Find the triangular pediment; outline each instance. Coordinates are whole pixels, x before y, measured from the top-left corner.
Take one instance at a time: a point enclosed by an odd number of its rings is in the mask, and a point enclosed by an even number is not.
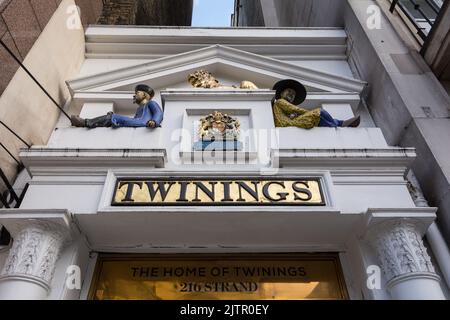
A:
[[[200,69],[206,69],[214,75],[219,74],[223,77],[231,79],[252,81],[263,89],[271,88],[276,81],[289,78],[295,79],[303,83],[309,92],[352,93],[360,93],[367,83],[361,81],[299,66],[290,63],[221,45],[215,45],[206,48],[166,57],[133,66],[79,78],[67,82],[72,93],[76,91],[90,91],[94,92],[111,91],[132,91],[137,83],[146,83],[155,88],[167,88],[174,84],[178,84],[184,81],[187,83],[187,78],[190,73]]]

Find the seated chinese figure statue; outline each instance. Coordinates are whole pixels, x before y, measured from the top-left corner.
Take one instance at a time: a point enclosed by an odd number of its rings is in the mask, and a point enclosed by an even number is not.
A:
[[[163,120],[163,112],[160,106],[156,102],[151,100],[154,96],[154,90],[146,85],[142,84],[135,87],[134,101],[133,102],[139,105],[133,118],[116,114],[112,112],[110,112],[106,115],[91,119],[84,119],[78,116],[71,116],[71,124],[76,127],[85,127],[89,128],[104,127],[111,127],[115,128],[122,127],[142,127],[155,128],[160,127]]]
[[[273,90],[276,90],[276,95],[272,105],[274,118],[276,127],[296,127],[306,129],[310,129],[314,127],[358,127],[360,123],[360,117],[355,117],[344,121],[342,120],[335,119],[325,110],[321,108],[317,108],[312,110],[309,110],[296,106],[306,100],[306,88],[296,80],[287,80],[283,80],[275,84]]]

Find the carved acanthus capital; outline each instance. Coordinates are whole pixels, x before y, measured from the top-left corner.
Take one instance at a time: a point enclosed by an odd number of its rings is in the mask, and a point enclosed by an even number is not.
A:
[[[56,263],[62,250],[68,239],[69,231],[59,224],[49,221],[35,220],[21,230],[15,235],[13,244],[8,257],[1,274],[0,279],[4,279],[12,277],[27,277],[31,278],[45,286],[49,286],[53,277]]]
[[[388,282],[405,275],[423,273],[435,274],[435,270],[432,264],[426,248],[423,243],[422,237],[415,224],[408,221],[401,220],[399,221],[389,221],[376,226],[369,232],[369,240],[375,249],[383,270]]]

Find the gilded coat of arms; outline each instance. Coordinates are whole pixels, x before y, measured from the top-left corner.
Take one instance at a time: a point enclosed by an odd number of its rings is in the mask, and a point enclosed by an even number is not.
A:
[[[198,135],[199,141],[194,144],[194,150],[242,150],[242,143],[238,141],[240,134],[240,128],[241,126],[239,120],[227,114],[217,111],[201,119],[198,128]]]
[[[206,141],[231,140],[238,140],[240,132],[240,121],[226,114],[216,111],[201,119],[200,120],[200,124],[198,129],[198,133],[201,140]]]

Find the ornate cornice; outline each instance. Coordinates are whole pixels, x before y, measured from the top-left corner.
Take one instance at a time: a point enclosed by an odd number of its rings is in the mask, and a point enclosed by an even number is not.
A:
[[[405,168],[409,166],[416,156],[415,149],[411,148],[399,148],[393,147],[377,148],[362,148],[308,149],[272,149],[271,154],[274,163],[278,163],[283,166],[324,167],[330,168],[337,167],[348,167],[359,168],[364,167],[372,169],[382,167],[391,167],[389,168],[401,167],[403,172]]]
[[[308,91],[320,91],[340,93],[361,93],[367,84],[362,81],[296,65],[275,59],[221,45],[216,45],[168,56],[137,65],[122,68],[93,75],[86,76],[66,81],[73,96],[75,91],[85,90],[94,91],[123,90],[124,87],[131,86],[138,82],[152,81],[156,86],[158,78],[169,75],[173,76],[177,75],[186,81],[186,76],[193,68],[206,67],[212,64],[227,65],[232,68],[251,70],[259,76],[265,75],[270,77],[274,74],[280,75],[280,79],[285,78],[299,79],[307,87],[314,88]]]
[[[196,49],[216,44],[224,44],[242,50],[278,59],[288,60],[309,59],[307,60],[328,59],[346,60],[347,34],[343,28],[213,28],[180,27],[124,26],[97,26],[88,26],[86,33],[86,58],[109,58],[114,57],[124,59],[155,59]],[[284,45],[289,42],[289,46]]]
[[[122,167],[126,166],[135,167],[148,167],[153,166],[162,169],[167,161],[167,151],[164,149],[101,149],[77,148],[76,145],[70,148],[62,148],[34,147],[30,149],[22,149],[20,155],[24,164],[33,175],[36,174],[62,172],[66,173],[70,171],[84,174],[87,172],[93,173],[98,172],[102,172],[106,173],[111,167]],[[66,130],[79,130],[71,128]],[[59,129],[60,133],[65,129]],[[134,128],[124,128],[134,130]]]

